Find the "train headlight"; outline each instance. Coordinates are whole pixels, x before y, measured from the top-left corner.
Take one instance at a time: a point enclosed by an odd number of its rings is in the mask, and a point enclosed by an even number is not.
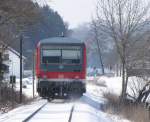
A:
[[[46,79],[48,77],[45,75],[43,75],[43,78]]]

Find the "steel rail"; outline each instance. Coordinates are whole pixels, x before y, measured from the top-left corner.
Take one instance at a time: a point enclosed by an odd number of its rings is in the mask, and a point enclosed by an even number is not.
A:
[[[73,113],[74,111],[75,105],[73,105],[71,109],[69,118],[68,122],[71,122]]]
[[[49,103],[47,101],[45,104],[40,107],[35,111],[31,114],[25,119],[21,122],[27,122],[32,118],[43,108]]]

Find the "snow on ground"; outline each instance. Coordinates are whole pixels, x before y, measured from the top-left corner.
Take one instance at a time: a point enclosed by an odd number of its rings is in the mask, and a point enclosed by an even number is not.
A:
[[[71,122],[112,122],[108,117],[104,117],[104,115],[99,113],[100,112],[96,109],[87,104],[81,103],[80,103],[76,105],[74,111],[73,115],[72,120]]]
[[[137,98],[139,94],[139,91],[145,86],[146,82],[146,81],[139,77],[130,77],[128,83],[127,91],[128,93],[129,94],[134,97]]]
[[[106,92],[113,92],[117,94],[121,94],[121,78],[117,77],[109,77],[103,76],[97,78],[96,81],[101,83],[102,84],[106,84],[101,86],[87,83],[87,92],[80,100],[66,103],[60,103],[54,102],[48,103],[48,106],[41,111],[42,112],[36,115],[34,121],[38,122],[44,121],[44,122],[48,121],[55,122],[67,122],[72,105],[75,104],[75,108],[72,117],[72,122],[121,122],[128,122],[130,121],[124,119],[121,117],[109,114],[102,111],[103,107],[103,105],[108,101],[104,98],[103,97],[103,93]],[[29,105],[22,106],[15,109],[7,113],[0,116],[0,122],[20,122],[41,105],[45,102],[44,100],[40,100],[32,103]],[[23,92],[30,97],[32,97],[32,80],[29,78],[23,80],[26,81],[27,88],[23,88]],[[19,90],[19,83],[20,82],[16,83],[16,89]],[[93,77],[88,77],[91,81],[95,80]]]
[[[92,82],[98,85],[99,86],[101,86],[98,92],[97,90],[97,94],[98,93],[101,91],[103,91],[104,94],[104,92],[108,93],[107,92],[115,94],[119,96],[120,94],[121,96],[122,84],[122,78],[120,77],[112,77],[104,76],[101,76],[97,77],[89,77],[88,76],[87,81],[90,81],[91,84]],[[129,77],[128,82],[127,93],[136,98],[137,97],[139,92],[143,87],[146,83],[147,82],[142,79],[143,78],[137,77]],[[90,86],[87,85],[88,88],[90,88],[90,91],[95,91],[91,89]]]
[[[46,101],[44,100],[40,100],[37,102],[38,101],[32,102],[32,104],[27,105],[23,105],[15,109],[14,109],[11,111],[7,113],[1,115],[0,118],[0,122],[21,122],[32,113],[40,106],[44,104]]]
[[[30,98],[33,97],[33,87],[32,83],[33,85],[33,81],[32,77],[28,77],[30,78],[23,78],[22,82],[23,86],[23,89],[22,90],[25,95]],[[20,90],[20,79],[16,79],[15,89],[18,91]],[[35,86],[34,89],[35,96],[37,96],[36,87],[36,80],[35,78],[34,85]]]
[[[128,120],[123,118],[123,117],[118,116],[110,114],[107,114],[103,113],[104,115],[104,117],[109,118],[111,118],[109,119],[113,121],[111,122],[132,122]]]
[[[97,84],[100,84],[96,87],[102,86],[99,88],[100,91],[113,93],[117,95],[120,95],[121,93],[122,84],[121,77],[112,77],[102,76],[100,77],[88,77],[87,80],[89,80]],[[90,86],[87,85],[88,89]],[[93,91],[91,88],[90,91]],[[100,92],[98,91],[97,91],[98,93]]]
[[[87,96],[89,99],[86,100],[86,103],[91,104],[89,105],[94,107],[92,108],[97,108],[96,111],[97,109],[99,110],[103,110],[103,104],[106,104],[107,102],[107,100],[103,97],[103,93],[106,92],[107,92],[114,91],[113,89],[114,87],[114,90],[117,86],[113,85],[112,86],[110,91],[109,90],[107,87],[94,85],[95,84],[87,84],[87,93],[83,96]],[[106,113],[102,111],[98,111],[95,113],[98,113],[98,115],[101,119],[97,122],[108,122],[106,121],[111,122],[131,122],[128,120],[124,119],[124,118],[119,116]],[[104,80],[108,79],[107,80],[106,82],[109,83],[110,81],[108,80],[113,79],[113,78],[109,78],[111,79],[104,77],[101,78],[101,79],[104,83]],[[96,107],[96,103],[97,104],[99,103],[100,106],[98,107],[98,104]],[[119,94],[116,91],[120,91],[118,90],[115,91],[116,93]],[[118,81],[120,80],[118,77],[117,79],[119,79]],[[107,120],[107,121],[105,120],[106,118]],[[119,87],[119,86],[117,83],[118,86]],[[114,78],[115,79],[117,78]]]
[[[110,78],[106,77],[101,78],[106,81],[106,84],[108,92],[113,93],[119,95],[121,94],[122,86],[121,78],[119,77],[108,77]],[[99,80],[101,80],[100,78]]]
[[[73,103],[66,103],[62,102],[62,104],[60,100],[58,103],[58,100],[55,100],[55,102],[49,103],[40,111],[29,121],[32,122],[43,122],[41,121],[46,122],[68,122],[70,113]]]
[[[122,85],[122,81],[121,77],[104,76],[99,76],[101,77],[88,77],[87,79],[90,83],[91,84],[87,84],[87,88],[89,92],[93,94],[99,96],[97,97],[103,98],[103,93],[111,93],[115,94],[119,96],[121,95]],[[139,92],[147,82],[149,80],[143,80],[143,78],[139,77],[135,77],[135,76],[133,77],[129,77],[128,81],[127,92],[129,95],[135,98],[137,98],[139,94]],[[115,120],[121,117],[117,116],[110,115],[113,120],[116,121],[118,120]],[[150,93],[146,100],[146,102],[149,102],[150,104]],[[146,92],[149,88],[149,87],[148,85],[145,90]],[[98,85],[91,85],[92,82],[95,82],[93,83]],[[131,99],[134,99],[130,97],[128,97]],[[105,104],[107,102],[106,100]]]
[[[96,104],[99,105],[100,105],[98,100],[95,99],[97,98],[92,98],[87,94],[80,99],[81,100],[66,102],[56,102],[59,100],[54,100],[53,102],[49,103],[38,113],[29,121],[32,122],[42,122],[40,121],[47,122],[68,122],[70,114],[71,109],[73,105],[75,105],[73,113],[71,122],[130,122],[128,121],[123,119],[123,118],[115,116],[102,112]],[[44,100],[39,100],[41,101],[36,101],[36,102],[29,105],[22,106],[13,110],[10,112],[1,116],[0,118],[0,122],[20,122],[22,121],[38,108],[40,106],[46,101]]]
[[[122,85],[122,81],[121,77],[114,77],[102,76],[100,77],[96,77],[95,80],[96,83],[97,81],[99,85],[104,84],[106,85],[106,88],[103,88],[103,92],[107,92],[115,94],[119,96],[121,95]],[[127,93],[131,96],[135,98],[137,98],[139,94],[139,92],[145,85],[148,81],[149,80],[145,80],[140,77],[131,76],[133,77],[129,77],[128,80]],[[150,103],[150,93],[146,101]],[[94,77],[92,78],[93,77],[87,79],[91,80],[94,79]],[[149,88],[149,87],[148,85],[146,88],[146,92]],[[131,97],[128,99],[132,99]]]

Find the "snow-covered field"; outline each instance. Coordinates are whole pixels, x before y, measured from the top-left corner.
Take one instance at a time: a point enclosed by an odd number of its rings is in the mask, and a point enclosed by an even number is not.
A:
[[[22,90],[24,94],[30,98],[33,97],[33,87],[32,83],[33,85],[33,81],[32,77],[28,77],[30,78],[23,78],[22,82],[23,86],[23,89]],[[20,79],[16,79],[15,89],[18,91],[20,90]],[[36,80],[35,78],[34,85],[35,86],[34,89],[35,96],[37,96],[36,87]]]
[[[122,85],[122,81],[121,77],[114,77],[102,76],[100,77],[89,77],[88,76],[87,81],[90,81],[90,83],[93,82],[97,84],[99,85],[97,86],[102,86],[99,92],[98,90],[97,93],[99,93],[101,90],[104,93],[111,93],[116,95],[119,96],[121,95]],[[129,77],[128,81],[127,92],[130,96],[135,97],[133,98],[137,98],[139,94],[139,92],[144,86],[147,82],[148,81],[141,79],[143,78],[137,77]],[[150,93],[149,96],[148,96],[146,101],[150,103]],[[149,85],[146,89],[147,90],[149,89]],[[92,91],[94,90],[89,90]],[[131,97],[129,98],[132,99]]]
[[[97,87],[101,88],[99,89],[100,91],[97,91],[97,94],[101,91],[101,93],[108,92],[113,93],[117,95],[120,95],[121,93],[122,86],[121,77],[112,77],[103,76],[99,77],[89,77],[88,76],[87,81],[92,81],[90,83],[94,82],[92,83],[97,84],[98,84]],[[87,85],[88,87],[89,90],[90,85]],[[90,91],[95,91],[91,89]]]
[[[94,84],[87,84],[87,90],[88,90],[86,94],[87,95],[95,101],[99,102],[101,106],[102,105],[107,103],[107,100],[103,97],[103,93],[104,93],[108,92],[113,93],[117,95],[120,95],[121,93],[121,78],[119,77],[107,77],[103,76],[95,79],[98,80],[95,82],[100,82],[101,85],[101,83],[105,84],[105,88],[102,84],[102,87]],[[106,113],[102,112],[104,111],[99,111],[100,116],[103,116],[103,118],[109,118],[109,122],[130,122],[130,121],[123,118],[123,117]],[[87,80],[92,80],[92,78],[95,83],[94,77],[88,77]],[[108,122],[106,121],[99,121],[102,122]]]
[[[38,113],[37,113],[31,121],[42,122],[40,121],[47,122],[45,121],[56,122],[68,122],[70,112],[72,105],[75,105],[74,110],[72,116],[71,122],[128,122],[130,121],[124,119],[121,117],[109,114],[102,111],[103,104],[104,104],[108,101],[104,98],[103,97],[103,93],[107,91],[107,92],[110,91],[120,95],[121,91],[121,82],[120,84],[121,79],[118,77],[119,78],[107,77],[103,76],[96,79],[98,80],[96,81],[101,82],[106,84],[104,86],[100,86],[87,83],[87,93],[82,97],[78,100],[74,101],[60,102],[55,101],[55,100],[49,103]],[[46,101],[44,100],[36,99],[38,100],[34,102],[29,105],[24,105],[13,110],[8,113],[0,115],[0,122],[20,122],[26,118],[30,114],[34,111]],[[32,83],[30,80],[28,84],[27,82],[27,88],[23,88],[24,93],[32,97]],[[18,84],[17,82],[18,86],[16,84],[16,89],[19,88],[19,82]],[[89,77],[88,80],[92,80],[92,77]]]

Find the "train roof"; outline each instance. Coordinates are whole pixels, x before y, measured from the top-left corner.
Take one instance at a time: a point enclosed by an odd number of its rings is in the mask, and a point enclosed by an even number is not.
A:
[[[44,39],[39,42],[39,45],[44,44],[84,44],[84,42],[80,41],[80,40],[68,37],[51,37],[53,38],[48,38]]]

